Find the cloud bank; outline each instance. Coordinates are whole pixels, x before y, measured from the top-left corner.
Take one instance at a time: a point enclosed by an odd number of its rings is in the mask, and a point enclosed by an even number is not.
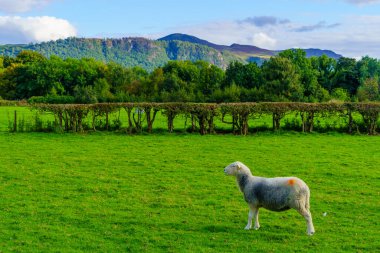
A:
[[[0,16],[0,44],[16,44],[23,43],[38,42],[61,39],[73,36],[76,36],[77,33],[75,28],[66,20],[53,17],[46,16],[36,17],[32,17],[4,16]]]

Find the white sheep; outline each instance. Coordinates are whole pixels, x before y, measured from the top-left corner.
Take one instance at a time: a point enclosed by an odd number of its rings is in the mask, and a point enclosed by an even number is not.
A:
[[[286,177],[266,178],[253,176],[249,168],[241,162],[234,162],[226,167],[224,171],[226,175],[236,176],[237,183],[244,196],[245,200],[248,204],[250,209],[248,217],[248,223],[245,228],[247,230],[251,229],[252,225],[252,218],[255,217],[254,228],[256,230],[260,228],[258,217],[260,207],[261,207],[274,211],[284,211],[292,208],[296,210],[306,219],[307,227],[307,234],[312,236],[315,232],[309,205],[310,192],[308,187],[305,182],[298,178],[294,177]]]

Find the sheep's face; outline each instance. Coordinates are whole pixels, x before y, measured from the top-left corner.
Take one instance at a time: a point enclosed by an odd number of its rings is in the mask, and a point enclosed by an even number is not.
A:
[[[239,172],[239,171],[241,168],[241,163],[239,162],[235,162],[231,164],[226,167],[225,166],[224,173],[227,175],[236,176]]]

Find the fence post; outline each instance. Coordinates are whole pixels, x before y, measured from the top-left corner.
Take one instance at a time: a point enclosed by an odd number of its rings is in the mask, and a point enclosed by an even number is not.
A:
[[[14,114],[14,121],[13,128],[13,132],[17,132],[17,112],[15,109]]]

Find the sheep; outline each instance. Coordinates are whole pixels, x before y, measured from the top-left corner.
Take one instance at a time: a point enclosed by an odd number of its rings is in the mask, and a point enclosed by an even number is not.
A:
[[[254,218],[254,229],[258,230],[260,226],[258,218],[259,212],[259,208],[263,207],[264,208],[273,211],[284,211],[292,208],[296,210],[305,218],[307,225],[307,234],[312,236],[315,232],[312,220],[309,201],[310,195],[310,191],[305,182],[298,178],[294,177],[286,177],[266,178],[253,176],[249,168],[241,162],[237,161],[225,167],[224,172],[226,175],[235,176],[239,187],[244,196],[245,200],[249,206],[248,222],[245,228],[247,230],[251,229],[252,225],[252,218]]]

